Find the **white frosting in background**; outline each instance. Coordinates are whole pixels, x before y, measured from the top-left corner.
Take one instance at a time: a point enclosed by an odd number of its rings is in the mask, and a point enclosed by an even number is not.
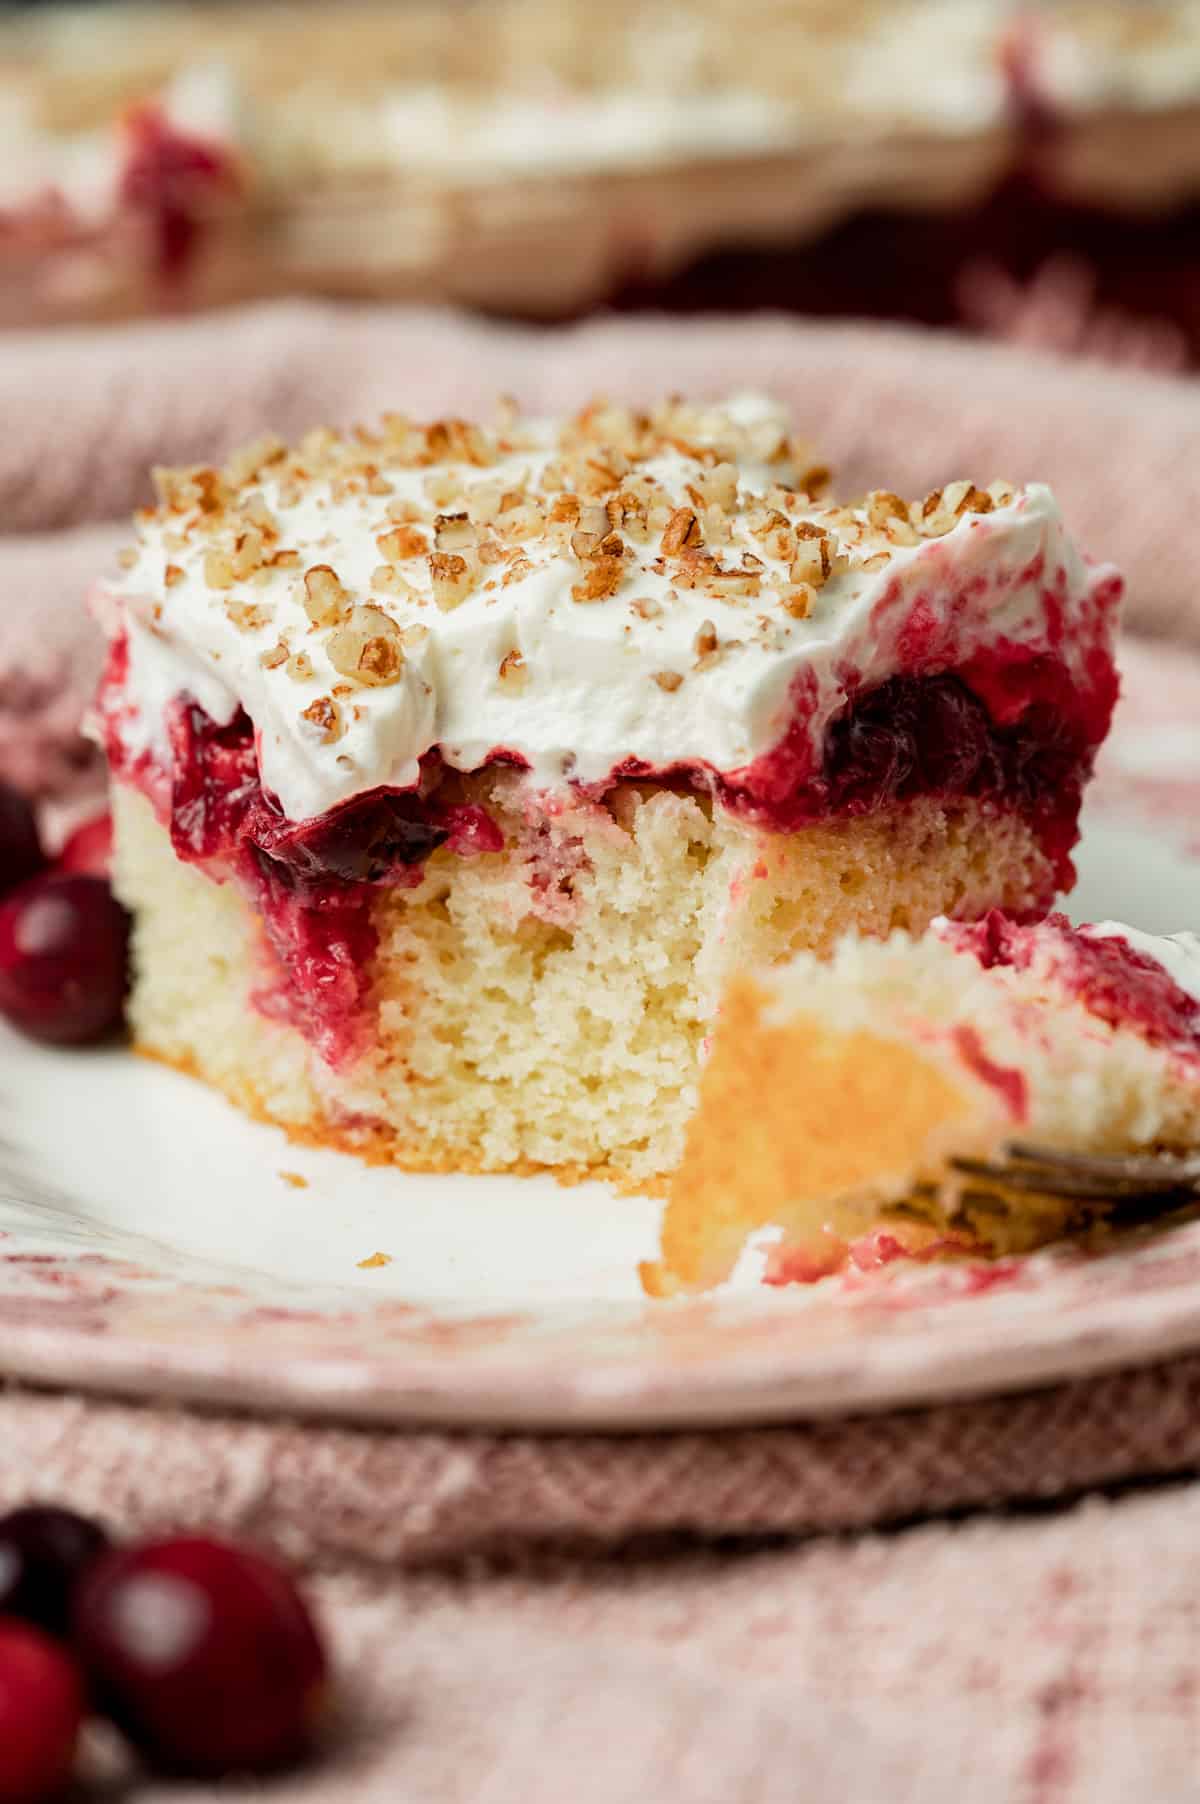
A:
[[[686,164],[779,152],[816,153],[809,182],[828,198],[798,194],[793,211],[800,222],[871,202],[934,205],[969,200],[1000,169],[985,162],[954,187],[954,158],[968,158],[1016,119],[1003,52],[1015,28],[1026,27],[1033,85],[1059,114],[1101,127],[1107,109],[1152,110],[1200,103],[1200,10],[1193,0],[1033,9],[1023,0],[883,0],[844,9],[749,7],[741,35],[725,11],[666,4],[633,9],[588,27],[562,24],[547,4],[542,62],[536,7],[496,5],[486,41],[497,57],[464,76],[446,36],[414,29],[412,64],[396,82],[377,81],[367,56],[359,73],[323,69],[319,27],[306,65],[303,35],[292,49],[297,79],[283,84],[263,79],[276,26],[237,18],[188,27],[183,9],[49,6],[0,34],[0,208],[22,207],[52,190],[87,224],[102,223],[116,206],[123,152],[116,114],[131,96],[156,101],[177,124],[236,150],[253,147],[256,174],[268,192],[305,195],[311,178],[381,177],[486,189],[504,182],[632,171],[660,172]],[[41,79],[80,84],[101,64],[114,91],[113,120],[90,129],[47,129],[36,97]],[[1181,185],[1149,141],[1142,185],[1150,191]],[[1110,184],[1119,194],[1137,190],[1119,171]],[[596,51],[589,64],[586,29],[594,30]]]
[[[910,124],[947,132],[966,132],[997,126],[1006,116],[1008,100],[999,47],[1012,16],[1012,0],[924,0],[924,4],[886,7],[872,27],[858,35],[841,97],[847,108],[868,117],[906,119]]]
[[[0,213],[19,210],[52,193],[61,196],[79,220],[90,224],[102,222],[111,213],[116,197],[120,167],[113,133],[103,129],[59,138],[44,131],[37,121],[32,95],[18,87],[0,86]]]
[[[638,166],[694,155],[705,159],[784,146],[797,138],[795,106],[758,92],[731,87],[706,96],[633,89],[552,94],[543,98],[515,93],[481,103],[434,87],[416,87],[390,95],[371,119],[359,116],[360,131],[369,138],[368,157],[378,163],[381,148],[396,167],[484,183],[554,172],[564,174]]]
[[[1033,73],[1037,88],[1057,106],[1079,113],[1091,113],[1113,106],[1152,110],[1200,101],[1200,11],[1193,0],[1178,0],[1178,4],[1097,4],[1079,15],[1058,20],[1045,12],[1039,20]]]
[[[172,697],[189,693],[220,724],[244,707],[257,728],[262,778],[291,819],[306,819],[380,785],[411,786],[420,756],[436,744],[451,767],[475,770],[500,748],[520,754],[542,785],[601,781],[626,757],[658,767],[700,760],[722,773],[734,773],[778,744],[793,715],[792,685],[803,674],[817,693],[810,730],[816,748],[842,702],[848,669],[868,688],[913,665],[902,637],[920,598],[930,628],[946,632],[947,664],[1001,641],[1045,645],[1047,621],[1042,583],[1028,571],[1041,558],[1051,576],[1061,566],[1065,582],[1064,660],[1081,677],[1090,646],[1108,633],[1096,610],[1095,586],[1112,572],[1089,570],[1067,538],[1051,491],[1036,485],[990,514],[964,514],[946,535],[892,550],[882,568],[863,568],[869,543],[818,591],[808,619],[791,618],[778,603],[790,579],[739,513],[722,559],[732,566],[748,551],[764,561],[760,597],[738,601],[679,586],[674,564],[661,558],[659,532],[636,543],[617,592],[595,603],[571,599],[583,570],[569,548],[536,541],[525,547],[535,568],[505,586],[494,566],[465,602],[447,613],[435,606],[425,557],[398,566],[417,594],[402,599],[373,585],[390,504],[407,499],[435,513],[424,491],[432,471],[386,467],[394,494],[332,497],[328,483],[310,483],[295,505],[284,505],[268,470],[260,490],[301,565],[219,592],[205,581],[203,536],[171,549],[164,539],[180,522],[158,514],[143,524],[136,562],[109,591],[129,634],[127,750],[167,757],[165,714]],[[329,564],[357,602],[371,601],[401,623],[429,629],[422,643],[409,645],[402,680],[386,687],[355,689],[342,738],[324,744],[300,714],[342,680],[327,658],[328,633],[312,630],[303,606],[302,571]],[[533,447],[486,468],[458,467],[468,488],[529,484],[549,459],[557,428],[532,428]],[[656,480],[671,508],[683,503],[702,466],[673,449],[635,468]],[[312,659],[312,675],[301,679],[260,661],[282,634]],[[748,396],[730,407],[742,423],[785,421],[768,403]],[[759,495],[788,472],[742,465],[741,492]],[[239,629],[226,606],[241,599],[270,610],[267,624]],[[525,661],[524,684],[505,682],[499,666],[516,649]],[[703,659],[696,642],[707,622],[716,630],[721,655]],[[654,680],[662,672],[682,678],[672,691]],[[184,573],[171,586],[163,582],[168,562]],[[649,601],[649,619],[630,604]],[[824,525],[820,507],[803,510]]]
[[[1112,921],[1104,921],[1082,927],[1079,932],[1086,938],[1121,938],[1132,948],[1157,962],[1180,989],[1200,1003],[1200,939],[1192,932],[1183,932],[1168,936],[1153,935],[1123,923]]]
[[[357,85],[330,77],[315,59],[310,74],[282,90],[254,79],[270,47],[252,36],[224,47],[220,25],[188,34],[134,8],[51,8],[23,23],[11,41],[16,61],[6,69],[0,37],[0,206],[15,207],[53,190],[87,222],[99,222],[115,207],[124,152],[116,116],[131,96],[158,104],[179,127],[236,149],[252,144],[265,182],[284,185],[321,173],[394,175],[484,187],[510,180],[646,169],[841,142],[877,160],[881,143],[893,128],[951,135],[993,130],[1005,120],[1006,100],[995,47],[1007,0],[917,0],[865,9],[837,26],[755,15],[746,30],[775,36],[794,79],[783,79],[760,44],[743,71],[730,63],[730,25],[678,7],[651,8],[594,29],[609,34],[596,82],[584,86],[537,62],[534,41],[496,39],[502,61],[491,84],[439,79],[441,59],[427,47],[403,82],[377,86],[367,62]],[[102,63],[122,97],[110,123],[88,129],[48,130],[38,115],[37,70],[82,83],[88,70]],[[176,72],[163,87],[160,70],[173,64]]]

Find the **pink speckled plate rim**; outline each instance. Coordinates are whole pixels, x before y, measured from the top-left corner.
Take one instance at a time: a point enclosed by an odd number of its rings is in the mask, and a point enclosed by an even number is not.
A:
[[[138,1262],[87,1248],[46,1252],[14,1231],[0,1241],[0,1371],[12,1378],[83,1390],[372,1422],[579,1430],[758,1422],[906,1406],[1055,1382],[1200,1348],[1200,1220],[1126,1242],[1102,1257],[1058,1250],[994,1268],[929,1267],[833,1281],[812,1288],[653,1305],[588,1302],[470,1313],[388,1298],[358,1307],[281,1287],[276,1297],[171,1260]],[[1200,660],[1131,644],[1124,651],[1126,694],[1090,802],[1093,821],[1131,822],[1144,837],[1160,835],[1200,862]]]

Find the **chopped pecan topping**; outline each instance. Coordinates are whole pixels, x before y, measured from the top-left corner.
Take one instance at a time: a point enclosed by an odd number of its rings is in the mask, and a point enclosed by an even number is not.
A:
[[[340,707],[330,696],[321,696],[314,699],[301,713],[301,719],[313,728],[322,743],[332,743],[341,738],[346,728]]]
[[[327,564],[313,566],[306,571],[303,579],[305,611],[314,627],[333,626],[341,617],[351,599],[334,570]]]
[[[214,548],[206,552],[204,559],[204,577],[207,587],[218,590],[227,590],[233,587],[236,579],[232,558],[227,551]]]
[[[376,545],[381,555],[391,564],[399,563],[413,558],[425,556],[429,550],[428,540],[423,532],[410,525],[398,525],[376,536]]]
[[[797,539],[796,555],[790,567],[789,578],[794,585],[807,584],[816,587],[823,585],[832,573],[834,556],[833,543],[829,534],[811,522],[800,521],[795,528]]]
[[[259,477],[263,470],[282,461],[287,456],[287,448],[282,439],[273,434],[268,433],[233,453],[227,461],[225,472],[226,479],[233,487],[241,487]]]
[[[623,573],[623,559],[616,555],[605,555],[597,553],[587,561],[581,580],[572,586],[571,595],[576,602],[587,603],[598,601],[613,595],[620,583]]]
[[[467,512],[462,511],[454,514],[437,514],[434,523],[434,536],[436,549],[440,552],[462,552],[475,548],[477,538],[476,529]]]
[[[457,554],[435,552],[428,557],[434,601],[444,612],[454,609],[467,600],[474,586],[475,574],[465,558]]]
[[[712,621],[706,619],[698,630],[694,640],[694,648],[701,663],[712,658],[719,648],[719,642],[716,628]]]
[[[662,535],[661,546],[662,552],[668,556],[678,555],[687,550],[699,548],[702,542],[700,524],[693,509],[681,507],[671,513]]]
[[[562,493],[557,495],[551,504],[547,517],[549,523],[554,524],[576,526],[580,518],[580,503],[578,497],[571,493]]]
[[[780,604],[786,613],[794,619],[804,619],[809,616],[815,603],[816,591],[810,583],[798,582],[780,595]]]
[[[533,573],[534,567],[531,561],[523,554],[518,554],[509,564],[502,581],[502,586],[507,587],[525,579]]]
[[[519,649],[514,648],[507,653],[499,665],[498,678],[501,683],[511,688],[522,688],[527,681],[528,673],[524,658]]]
[[[405,654],[400,626],[381,609],[370,604],[362,604],[351,609],[345,621],[331,634],[327,647],[330,662],[339,674],[357,683],[372,687],[387,686],[399,680],[405,666]]]
[[[233,489],[217,470],[210,467],[168,468],[159,466],[152,470],[152,480],[161,502],[169,512],[184,513],[196,509],[203,515],[214,515],[223,512],[233,499]]]
[[[230,600],[225,603],[225,613],[233,625],[241,631],[259,630],[271,624],[272,615],[270,609],[257,604]]]
[[[259,528],[251,523],[238,536],[235,541],[232,563],[235,576],[238,580],[246,580],[262,566],[264,553],[264,537]]]

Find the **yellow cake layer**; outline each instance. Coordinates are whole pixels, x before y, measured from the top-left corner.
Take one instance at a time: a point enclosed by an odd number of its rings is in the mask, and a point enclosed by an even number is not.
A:
[[[1049,869],[1026,824],[985,804],[923,801],[787,835],[763,832],[693,797],[651,785],[624,785],[601,805],[585,803],[551,817],[531,814],[519,773],[495,772],[467,780],[467,799],[483,803],[504,832],[505,851],[466,859],[443,849],[431,856],[418,889],[377,891],[373,907],[379,947],[370,973],[370,1049],[348,1069],[331,1070],[296,1029],[263,1016],[251,999],[264,983],[264,942],[259,921],[239,888],[176,860],[167,832],[139,792],[115,786],[115,889],[135,916],[132,1026],[139,1049],[201,1075],[244,1109],[302,1135],[413,1169],[499,1171],[549,1166],[565,1177],[600,1171],[635,1185],[654,1185],[676,1169],[696,1099],[701,1050],[727,978],[735,968],[772,965],[801,948],[825,954],[848,929],[881,936],[901,927],[919,933],[939,912],[973,917],[992,905],[1022,911],[1047,897]]]

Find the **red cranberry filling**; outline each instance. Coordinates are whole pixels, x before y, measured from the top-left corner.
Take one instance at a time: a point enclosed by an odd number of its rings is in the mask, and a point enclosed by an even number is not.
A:
[[[727,778],[702,765],[662,772],[638,760],[626,760],[614,774],[633,777],[678,775],[698,789],[714,791],[725,806],[768,828],[787,832],[829,817],[866,815],[885,805],[918,797],[992,797],[1024,814],[1036,827],[1060,888],[1069,888],[1075,877],[1069,854],[1075,842],[1081,795],[1116,700],[1116,679],[1110,663],[1099,673],[1088,705],[1082,705],[1059,664],[1034,659],[1022,670],[1018,691],[1000,696],[1007,724],[999,725],[979,696],[960,675],[900,676],[858,694],[827,731],[820,766],[813,768],[808,698],[801,693],[790,730],[773,750]],[[996,683],[989,671],[972,669],[970,678],[985,690]]]
[[[1094,1016],[1116,1027],[1129,1027],[1154,1044],[1196,1059],[1200,1032],[1200,1001],[1178,985],[1161,964],[1119,936],[1094,937],[1074,931],[1065,915],[1053,914],[1036,930],[1018,926],[994,910],[979,923],[956,925],[949,934],[956,946],[972,952],[986,970],[999,966],[1023,971],[1048,961],[1056,976]]]
[[[368,973],[376,942],[370,907],[372,890],[382,886],[413,887],[421,881],[423,863],[440,845],[464,855],[502,850],[503,835],[481,807],[452,803],[437,750],[425,756],[417,789],[372,791],[312,821],[290,822],[261,784],[252,724],[243,712],[221,727],[194,704],[181,699],[170,720],[169,824],[176,854],[187,862],[220,861],[249,890],[280,965],[256,1000],[263,1011],[296,1024],[334,1065],[354,1056],[365,1033]],[[826,734],[821,762],[814,768],[807,695],[799,695],[793,726],[775,750],[726,778],[703,764],[660,771],[633,759],[616,768],[611,778],[652,776],[716,794],[725,806],[775,830],[788,831],[830,816],[858,816],[913,796],[992,796],[1032,819],[1062,883],[1068,884],[1081,790],[1110,714],[1116,686],[1109,667],[1100,672],[1085,706],[1056,661],[1034,659],[1014,677],[1011,671],[970,670],[971,686],[956,674],[899,677],[855,697]],[[122,760],[116,709],[109,751],[115,768],[154,787],[154,770]],[[119,695],[124,663],[117,646],[110,667],[111,694]],[[989,695],[1002,675],[1006,686],[993,715],[974,688]]]
[[[365,1025],[369,965],[377,943],[369,906],[373,887],[413,887],[421,881],[424,860],[443,843],[463,857],[503,849],[503,834],[480,806],[447,803],[437,794],[442,772],[436,753],[424,759],[421,787],[414,791],[375,790],[311,821],[291,822],[261,785],[252,725],[244,712],[219,727],[197,705],[180,701],[171,718],[170,826],[175,853],[184,861],[226,860],[252,895],[281,968],[255,999],[264,1012],[299,1026],[332,1065],[343,1062],[358,1051]]]

